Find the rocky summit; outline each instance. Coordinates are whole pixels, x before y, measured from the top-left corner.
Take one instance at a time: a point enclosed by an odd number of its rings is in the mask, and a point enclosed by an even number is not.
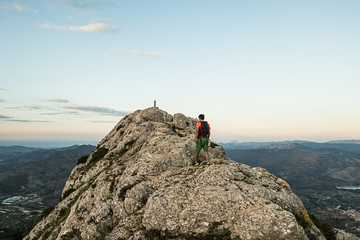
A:
[[[139,110],[123,118],[99,144],[88,158],[81,158],[69,177],[63,190],[61,200],[55,208],[43,213],[42,219],[24,239],[106,239],[110,240],[129,239],[301,239],[325,239],[324,235],[312,222],[301,201],[292,191],[287,182],[271,174],[262,168],[252,168],[246,165],[237,163],[227,158],[222,147],[217,145],[213,148],[209,148],[210,166],[203,164],[194,167],[195,145],[194,141],[196,120],[178,113],[173,116],[157,108],[150,108],[143,110]],[[206,157],[202,154],[199,158],[203,161]]]

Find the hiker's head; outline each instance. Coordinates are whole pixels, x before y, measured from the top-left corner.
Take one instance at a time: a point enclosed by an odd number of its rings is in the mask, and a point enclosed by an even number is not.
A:
[[[197,117],[201,120],[204,120],[205,117],[204,114],[201,114]]]

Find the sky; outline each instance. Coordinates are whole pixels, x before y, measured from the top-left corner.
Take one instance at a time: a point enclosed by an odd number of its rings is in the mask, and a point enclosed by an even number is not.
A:
[[[159,108],[171,114],[182,113],[195,118],[202,112],[212,128],[213,141],[268,141],[297,140],[322,141],[360,138],[360,13],[360,1],[356,0],[221,0],[174,1],[164,0],[135,0],[131,1],[101,0],[50,0],[24,1],[0,0],[0,140],[77,141],[99,141],[126,115],[136,110],[151,107],[155,99]]]

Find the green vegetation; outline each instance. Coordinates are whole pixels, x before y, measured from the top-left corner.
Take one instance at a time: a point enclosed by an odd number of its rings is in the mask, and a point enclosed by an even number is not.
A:
[[[77,164],[77,165],[86,163],[87,159],[88,159],[89,155],[85,155],[83,156],[82,156],[78,159]]]
[[[213,148],[215,148],[219,146],[219,145],[215,143],[212,141],[210,143],[210,147]]]
[[[131,232],[135,233],[141,230],[145,230],[145,228],[142,223],[141,221],[139,222],[135,225],[133,229],[131,229]]]
[[[302,211],[295,211],[294,214],[298,223],[306,230],[306,229],[310,229],[314,224],[308,213],[304,208]]]
[[[178,133],[176,134],[180,137],[184,137],[184,135],[180,133]]]
[[[136,141],[134,138],[133,140],[131,140],[124,145],[125,147],[129,149],[133,146]]]
[[[69,215],[71,210],[70,207],[66,207],[61,209],[56,220],[51,223],[47,224],[43,229],[43,232],[38,233],[38,235],[34,238],[44,240],[48,239],[51,234],[55,228],[59,226],[64,220],[66,220]]]
[[[109,190],[112,194],[114,190],[115,180],[113,180],[110,185]]]
[[[253,180],[254,179],[250,177],[246,177],[244,181],[249,184],[254,184]]]
[[[128,149],[124,147],[125,148],[123,148],[118,152],[118,156],[119,158],[123,156],[128,150]]]
[[[45,234],[42,234],[41,239],[42,240],[47,240],[51,234],[53,229],[53,227],[49,228],[43,233]]]
[[[70,213],[70,209],[71,211],[70,207],[65,207],[67,208],[62,208],[59,213],[59,214],[58,218],[59,217],[56,221],[55,225],[57,226],[58,225],[65,220],[66,220]]]
[[[330,224],[320,222],[318,218],[316,218],[316,216],[312,214],[310,214],[310,217],[315,225],[316,226],[318,227],[323,234],[327,240],[336,240],[336,234],[334,230]]]
[[[225,160],[226,159],[222,159],[214,161],[214,164],[217,165],[222,165],[226,163]]]
[[[71,208],[75,203],[80,196],[87,188],[83,188],[79,193],[73,200],[73,201],[68,204],[67,207],[61,209],[57,217],[57,219],[52,222],[48,224],[43,229],[44,231],[39,233],[36,237],[35,239],[39,239],[44,240],[48,239],[51,234],[61,223],[67,219],[71,211]],[[62,237],[64,237],[64,239],[77,239],[71,236],[73,236],[71,232],[69,236],[66,235]],[[69,237],[71,238],[66,238]]]
[[[78,194],[67,206],[70,208],[75,204],[78,199],[85,191],[89,189],[90,185],[89,185],[85,187],[84,187],[81,189],[80,190]]]
[[[161,240],[166,239],[168,238],[164,238],[166,237],[161,235],[161,231],[159,230],[153,229],[149,229],[151,230],[145,230],[145,239],[148,240]]]
[[[227,228],[220,228],[220,226],[224,224],[221,222],[213,222],[210,226],[207,232],[200,234],[181,236],[184,238],[182,239],[191,240],[231,240],[231,231]],[[146,240],[161,240],[170,239],[171,237],[169,233],[167,231],[163,232],[159,230],[153,229],[149,230],[145,230],[144,232]],[[236,239],[240,240],[239,236],[232,239]]]
[[[22,234],[20,229],[16,231],[6,232],[4,231],[0,233],[0,238],[3,239],[23,239],[22,236],[24,237],[25,235]]]
[[[94,153],[93,153],[91,158],[86,166],[81,167],[76,170],[78,171],[88,171],[90,169],[100,160],[107,154],[108,151],[109,150],[103,147],[101,147],[96,149]],[[81,162],[85,160],[83,159],[81,160],[79,159],[78,162],[79,165],[79,161]],[[88,158],[84,161],[87,162],[86,161]],[[83,156],[84,158],[86,157],[84,156]]]
[[[185,239],[189,240],[231,240],[231,232],[228,228],[224,228],[220,229],[218,228],[224,223],[220,222],[215,222],[211,224],[207,232],[202,234],[198,234],[194,236],[190,236]]]
[[[117,157],[120,158],[133,146],[136,141],[137,140],[130,140],[129,142],[125,143],[124,147],[117,153]]]
[[[145,234],[145,239],[148,240],[163,240],[168,239],[167,234],[168,233],[164,234],[161,234],[163,233],[159,230],[153,229],[149,230],[146,230],[144,236]]]
[[[91,168],[93,166],[107,154],[108,151],[109,150],[103,147],[102,147],[98,149],[93,153],[91,160],[90,158],[90,160],[88,164],[88,167]]]
[[[67,197],[73,192],[76,190],[72,188],[71,188],[67,190],[66,190],[63,195],[60,199],[60,201],[61,201]]]
[[[316,216],[311,214],[309,215],[307,211],[305,209],[300,212],[296,212],[294,213],[297,221],[304,229],[307,233],[309,232],[305,230],[311,229],[310,228],[314,225],[320,229],[320,230],[327,240],[336,240],[336,234],[333,228],[329,224],[320,222],[316,217]],[[311,236],[307,236],[311,238],[312,240]]]
[[[66,234],[61,237],[61,240],[78,240],[82,239],[81,236],[81,235],[80,231],[76,229],[72,229],[72,232],[70,232]]]
[[[260,191],[260,192],[257,193],[257,197],[261,198],[265,198],[265,192]]]
[[[35,226],[37,223],[38,222],[34,222],[26,226],[23,232],[22,233],[19,231],[14,232],[10,233],[9,233],[9,236],[7,236],[8,234],[2,234],[1,233],[0,237],[7,239],[7,238],[12,239],[21,239],[23,238],[28,235]],[[13,235],[18,237],[15,237],[11,238],[12,236]],[[39,216],[38,221],[40,221],[41,220]],[[21,237],[22,235],[22,238]]]
[[[49,215],[55,208],[54,206],[50,207],[49,207],[43,210],[43,211],[39,218],[39,221],[43,219]]]

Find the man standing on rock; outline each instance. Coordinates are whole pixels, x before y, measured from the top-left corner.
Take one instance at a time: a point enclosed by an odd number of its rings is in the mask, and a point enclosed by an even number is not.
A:
[[[204,114],[200,114],[199,116],[199,120],[200,120],[196,125],[196,132],[195,139],[196,147],[195,162],[195,166],[199,166],[199,160],[198,160],[201,149],[204,149],[207,165],[210,165],[208,153],[208,148],[210,133],[210,125],[205,121],[204,120]]]

